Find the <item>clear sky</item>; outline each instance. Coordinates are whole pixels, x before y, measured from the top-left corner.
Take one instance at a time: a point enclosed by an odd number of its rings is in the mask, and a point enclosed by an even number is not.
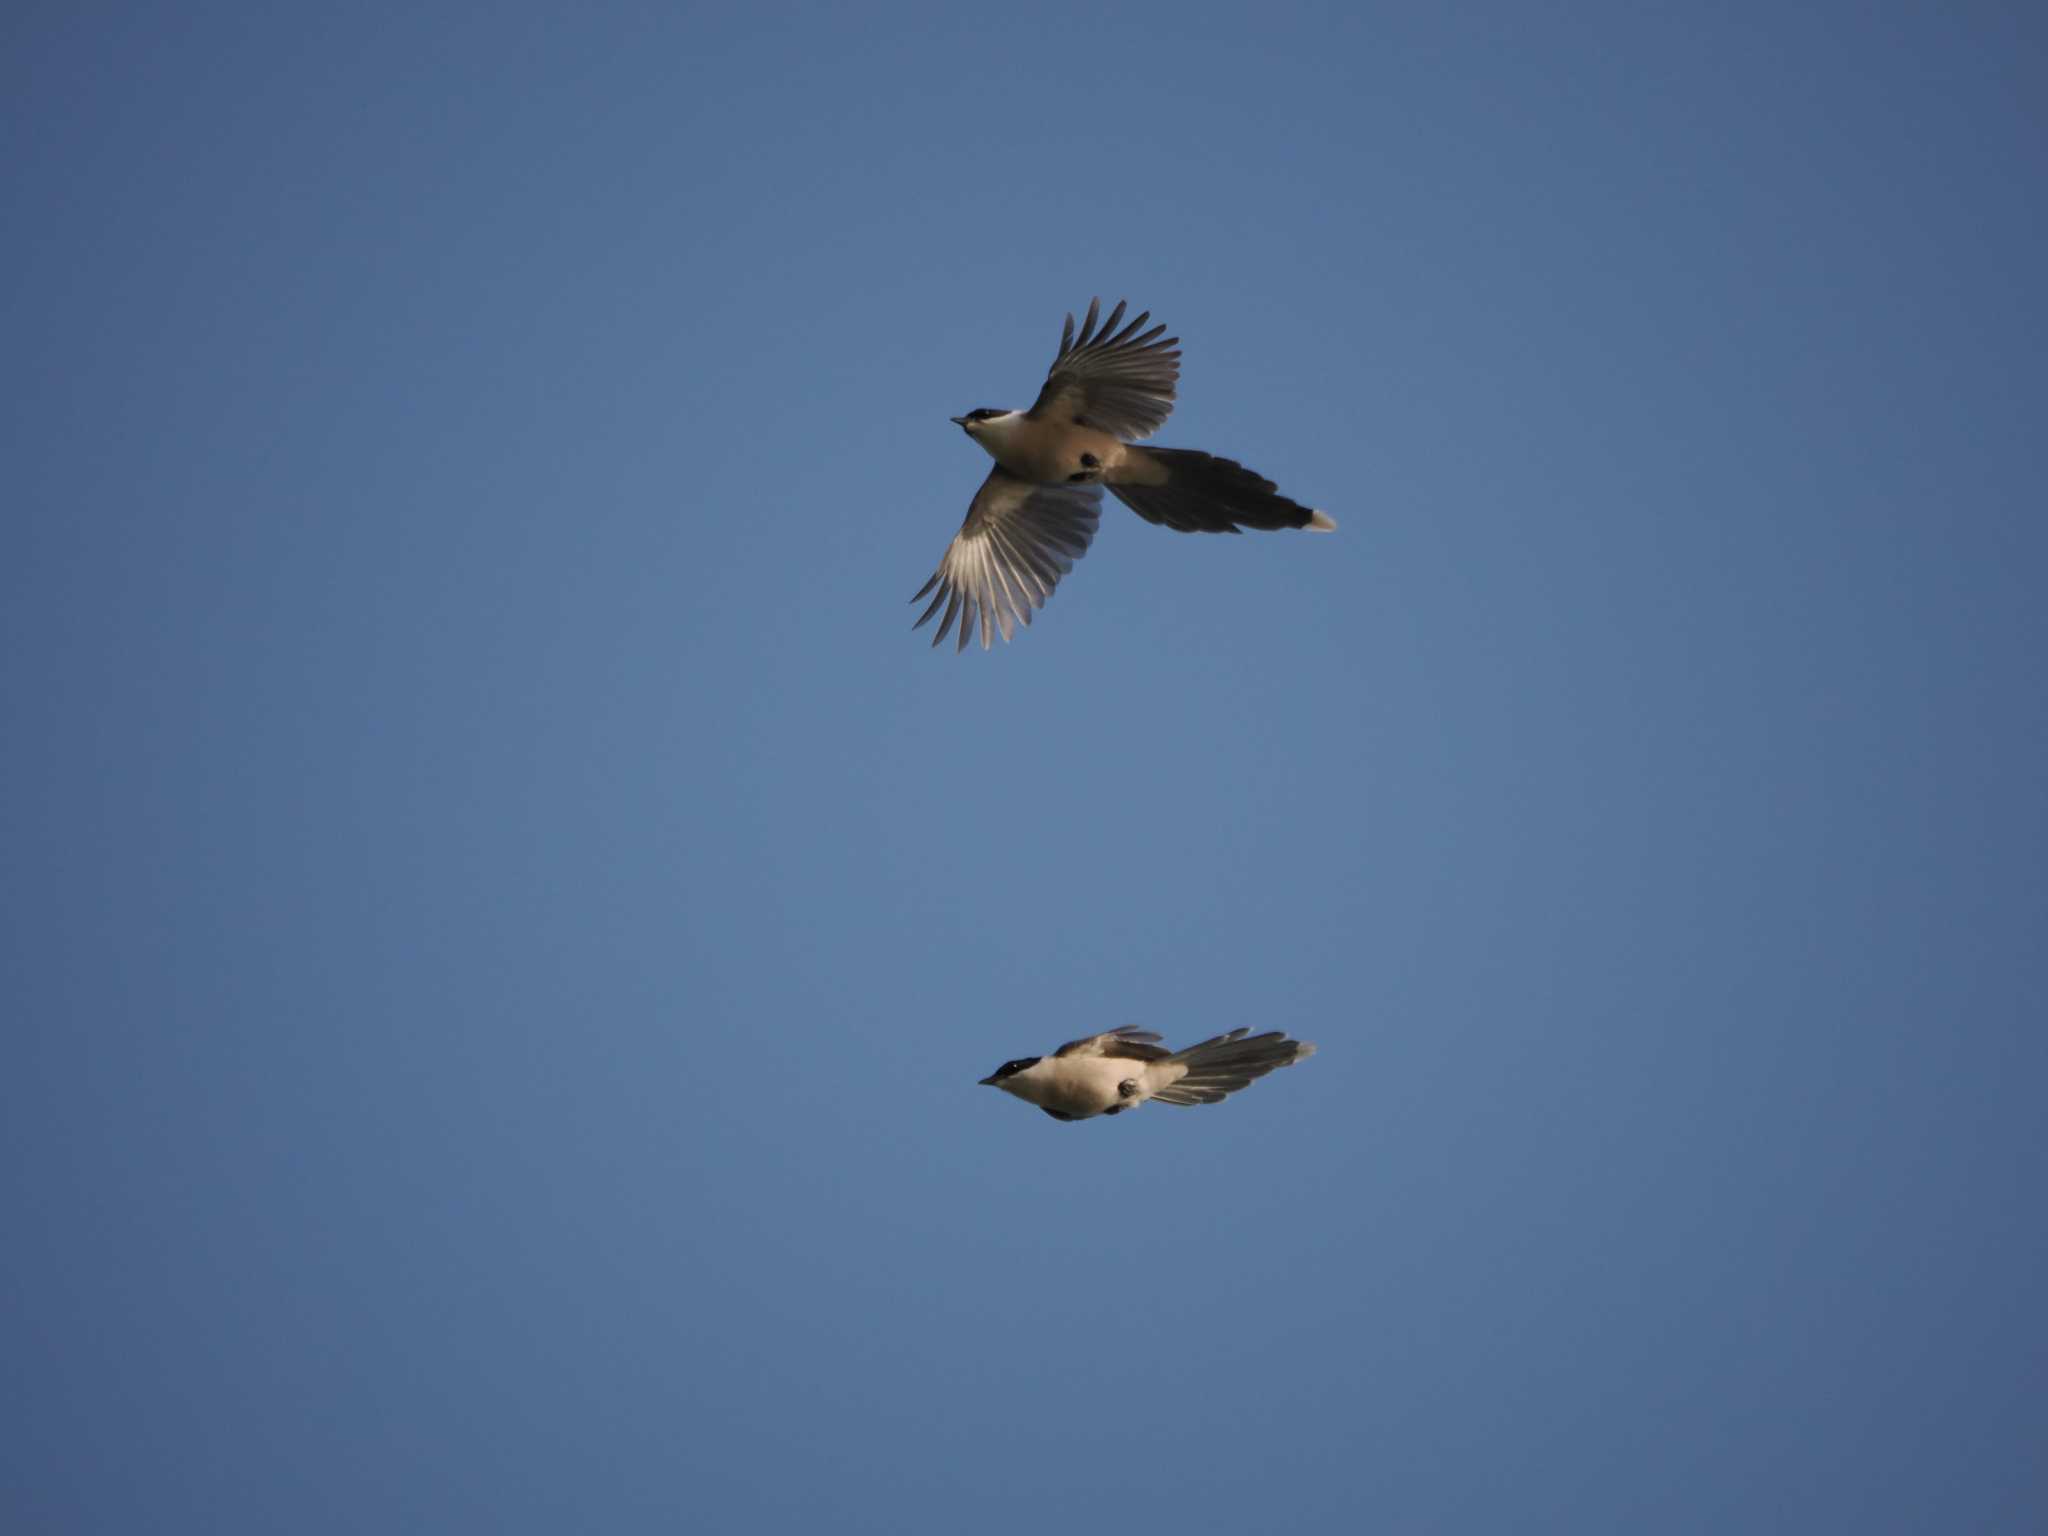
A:
[[[4,837],[0,1499],[18,1532],[2039,1530],[2047,1519],[2048,623],[2043,620],[2048,30],[2029,6],[1342,6],[548,7],[513,5],[17,7],[0,33]],[[1150,309],[1184,339],[1181,403],[1157,441],[1236,456],[1341,521],[1335,536],[1176,537],[1109,502],[1095,547],[1015,645],[933,654],[911,608],[988,465],[945,417],[1032,399],[1067,313],[1097,294]],[[1003,1060],[1123,1023],[1185,1042],[1240,1025],[1289,1030],[1321,1053],[1223,1105],[1063,1126],[974,1082]]]

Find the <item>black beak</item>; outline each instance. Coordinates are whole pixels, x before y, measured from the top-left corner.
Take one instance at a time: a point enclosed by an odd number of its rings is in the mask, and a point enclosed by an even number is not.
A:
[[[963,416],[955,416],[948,418],[954,425],[966,426],[967,418]]]
[[[987,1086],[993,1086],[997,1084],[998,1079],[992,1075],[983,1079],[979,1080],[978,1085]]]

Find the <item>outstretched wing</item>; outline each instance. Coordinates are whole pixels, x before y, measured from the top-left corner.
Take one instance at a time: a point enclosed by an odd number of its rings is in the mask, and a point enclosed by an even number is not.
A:
[[[1078,338],[1071,313],[1067,316],[1060,348],[1046,382],[1028,414],[1033,419],[1075,420],[1122,438],[1135,439],[1150,435],[1166,421],[1174,402],[1180,362],[1178,338],[1162,336],[1164,324],[1141,332],[1150,315],[1147,311],[1117,331],[1126,306],[1120,299],[1101,328],[1096,326],[1100,300],[1092,299]]]
[[[1054,1053],[1057,1057],[1080,1056],[1095,1056],[1146,1061],[1161,1059],[1171,1054],[1158,1043],[1162,1038],[1159,1033],[1129,1026],[1068,1042]]]
[[[1097,529],[1101,494],[1099,485],[1036,485],[996,465],[975,497],[962,526],[932,577],[910,601],[920,601],[936,587],[937,592],[913,629],[924,626],[944,604],[946,610],[932,641],[937,646],[959,618],[957,650],[964,650],[978,621],[983,650],[990,648],[995,627],[1009,641],[1019,620],[1028,627],[1033,609],[1042,607],[1059,580],[1086,551]]]

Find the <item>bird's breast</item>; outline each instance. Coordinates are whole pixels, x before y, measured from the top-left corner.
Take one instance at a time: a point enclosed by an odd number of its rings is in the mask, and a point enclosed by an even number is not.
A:
[[[1040,485],[1098,482],[1121,464],[1126,447],[1119,439],[1094,429],[1066,423],[1021,422],[1003,442],[992,444],[990,449],[1003,467],[1019,477]]]
[[[1124,1079],[1136,1078],[1143,1084],[1143,1063],[1130,1060],[1090,1056],[1055,1058],[1048,1088],[1047,1106],[1081,1117],[1089,1117],[1126,1102],[1119,1090]]]

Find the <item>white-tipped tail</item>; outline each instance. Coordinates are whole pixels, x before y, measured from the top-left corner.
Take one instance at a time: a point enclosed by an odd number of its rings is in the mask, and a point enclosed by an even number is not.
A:
[[[1321,510],[1312,510],[1310,521],[1306,524],[1306,531],[1326,532],[1335,531],[1338,525],[1334,519]]]

